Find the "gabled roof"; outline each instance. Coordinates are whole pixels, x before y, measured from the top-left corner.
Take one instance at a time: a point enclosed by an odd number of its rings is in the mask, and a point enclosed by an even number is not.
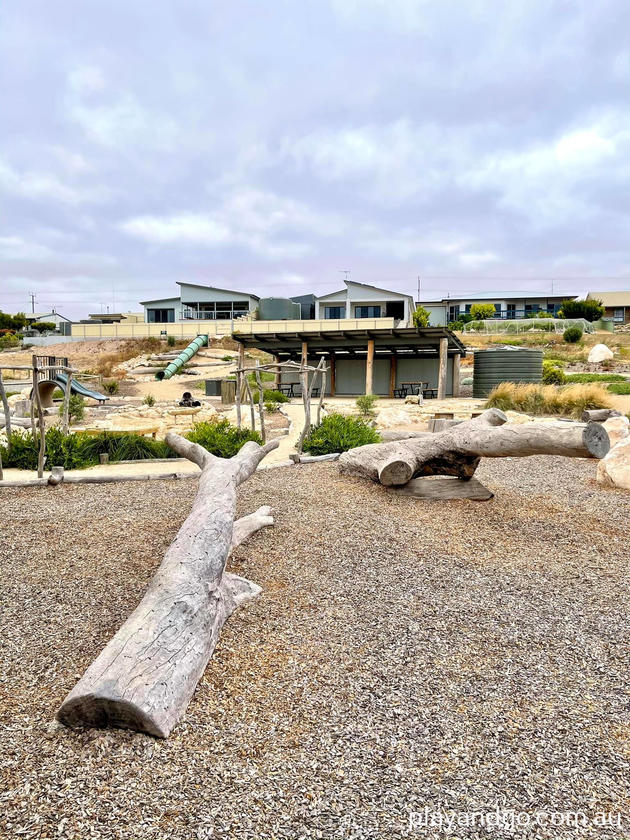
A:
[[[589,292],[587,296],[590,299],[595,299],[600,300],[605,307],[630,307],[630,290],[625,291],[621,290],[616,291]]]
[[[249,292],[229,289],[184,281],[176,281],[177,285],[183,285],[212,290],[248,296],[256,300],[260,300],[260,297]]]
[[[351,286],[358,286],[390,295],[396,295],[402,298],[407,298],[413,301],[413,296],[406,293],[399,292],[383,288],[353,280],[345,280],[346,287]],[[337,296],[346,294],[346,289],[340,289],[340,290],[328,293],[324,295],[317,296],[316,300],[325,300],[329,298],[333,298]]]

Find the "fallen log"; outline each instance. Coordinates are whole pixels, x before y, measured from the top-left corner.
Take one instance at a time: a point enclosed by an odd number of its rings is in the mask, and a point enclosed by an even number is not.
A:
[[[214,649],[224,622],[237,607],[260,592],[259,587],[243,578],[225,572],[226,561],[232,548],[260,528],[273,523],[266,506],[234,523],[237,486],[251,476],[264,456],[278,445],[278,441],[271,441],[263,447],[248,441],[232,459],[220,459],[199,446],[170,431],[165,439],[172,449],[200,466],[199,488],[190,513],[167,552],[139,605],[91,665],[57,711],[58,720],[68,726],[115,726],[133,729],[166,738],[187,707],[196,686]]]
[[[612,417],[621,416],[623,415],[620,411],[613,409],[596,409],[592,410],[584,410],[581,418],[583,422],[591,422],[589,421],[604,422]]]
[[[467,480],[472,477],[482,457],[519,457],[540,454],[602,458],[609,450],[610,444],[606,430],[599,423],[573,424],[564,428],[548,424],[534,423],[505,427],[506,415],[495,409],[490,409],[478,417],[435,434],[378,444],[372,444],[356,448],[342,454],[340,460],[341,470],[378,481],[385,486],[401,486],[418,476],[449,475]]]

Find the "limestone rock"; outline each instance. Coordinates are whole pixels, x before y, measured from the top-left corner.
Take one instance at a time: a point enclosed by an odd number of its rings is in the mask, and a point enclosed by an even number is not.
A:
[[[613,353],[608,346],[602,343],[600,343],[593,346],[589,353],[588,358],[588,363],[599,363],[608,360],[613,359]]]
[[[597,475],[597,481],[604,485],[613,486],[625,489],[630,490],[630,437],[626,437],[618,442],[598,464]]]
[[[608,433],[612,449],[619,441],[628,437],[630,433],[630,420],[625,416],[618,416],[614,417],[611,417],[602,424]]]
[[[392,428],[397,426],[408,425],[412,420],[410,414],[402,408],[391,407],[380,410],[376,419],[376,427],[384,429]]]

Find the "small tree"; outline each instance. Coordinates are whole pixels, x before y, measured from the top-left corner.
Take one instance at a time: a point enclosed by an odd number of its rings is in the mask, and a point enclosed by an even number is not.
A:
[[[56,330],[56,324],[53,322],[34,322],[29,326],[33,329],[39,332],[54,331]]]
[[[82,420],[84,416],[85,404],[83,399],[84,398],[77,394],[71,394],[69,399],[68,408],[69,420],[71,424],[76,421]],[[63,403],[59,408],[59,415],[63,418]]]
[[[565,342],[570,343],[575,343],[579,342],[583,334],[582,330],[579,327],[575,326],[566,329],[563,334],[563,338]]]
[[[370,417],[374,416],[374,405],[378,399],[378,396],[374,394],[368,394],[357,397],[356,402],[357,410],[358,408],[360,414],[365,417]]]
[[[474,303],[469,310],[473,320],[484,320],[493,318],[496,312],[494,304],[490,303]]]
[[[604,315],[605,309],[601,301],[588,299],[586,300],[573,300],[569,299],[562,302],[561,310],[558,313],[561,318],[568,319],[573,319],[582,318],[590,322],[597,321]]]
[[[430,325],[430,312],[425,308],[419,305],[418,305],[412,316],[413,324],[417,329],[425,328]]]

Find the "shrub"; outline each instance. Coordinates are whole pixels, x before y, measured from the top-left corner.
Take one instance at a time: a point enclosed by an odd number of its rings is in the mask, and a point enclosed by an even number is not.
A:
[[[513,410],[535,415],[562,415],[580,418],[583,411],[588,409],[611,408],[611,398],[605,389],[595,384],[576,384],[562,386],[504,382],[498,385],[490,393],[484,408],[496,407],[504,411]]]
[[[415,328],[420,329],[428,327],[430,323],[430,312],[425,308],[419,305],[418,305],[412,315],[412,321]]]
[[[229,458],[236,454],[245,442],[252,440],[260,444],[262,443],[262,439],[258,432],[243,428],[239,429],[230,425],[226,418],[215,422],[205,422],[196,424],[186,436],[187,439],[202,446],[210,452],[220,457]]]
[[[221,357],[221,360],[226,362],[230,362],[234,361],[234,357],[230,355],[223,355],[225,356]]]
[[[364,417],[370,417],[374,416],[374,406],[377,400],[379,399],[377,395],[371,394],[367,394],[357,397],[355,402],[360,414]]]
[[[601,300],[566,300],[562,302],[561,308],[558,314],[560,318],[569,319],[573,319],[582,318],[590,322],[599,320],[604,314],[605,310]]]
[[[554,317],[553,314],[544,310],[540,310],[536,311],[530,311],[524,314],[526,319],[549,319]]]
[[[150,407],[154,406],[156,401],[154,396],[150,394],[148,394],[144,397],[143,402],[143,404],[149,407]]]
[[[612,393],[619,395],[630,395],[630,382],[627,381],[623,383],[613,383],[608,386],[608,390]]]
[[[470,314],[474,320],[484,320],[493,318],[497,312],[493,303],[474,303],[470,309]]]
[[[19,346],[20,342],[16,335],[12,333],[7,333],[0,337],[0,350],[9,349]]]
[[[35,322],[30,324],[30,328],[39,331],[37,332],[56,331],[56,326],[54,322]]]
[[[452,321],[448,323],[447,328],[452,331],[456,331],[460,332],[463,331],[464,323],[461,319],[456,321]]]
[[[172,335],[168,335],[167,338],[167,346],[172,347],[174,347],[176,343],[176,338]]]
[[[103,383],[103,388],[106,394],[114,395],[119,393],[119,382],[116,380],[111,380],[111,381]]]
[[[575,374],[570,374],[566,375],[566,382],[571,383],[609,382],[625,382],[626,378],[623,375],[606,373],[602,374],[594,373],[579,373]]]
[[[566,329],[563,334],[563,340],[568,343],[576,343],[581,340],[583,333],[581,329],[577,326],[573,326]]]
[[[303,444],[303,449],[313,455],[320,455],[341,452],[363,445],[380,442],[381,437],[372,427],[362,420],[357,418],[338,414],[329,414],[318,427],[312,427]]]
[[[547,360],[543,362],[542,382],[545,384],[552,384],[559,385],[564,384],[566,378],[562,369],[558,366]]]
[[[12,431],[8,438],[8,446],[0,446],[0,450],[3,466],[9,468],[32,470],[37,468],[39,445],[39,436],[33,437],[29,430],[22,429],[17,429]]]
[[[289,397],[281,392],[271,389],[263,389],[263,402],[274,402],[279,404],[288,402],[290,401]],[[255,403],[259,403],[259,392],[257,388],[252,391],[253,398]]]
[[[71,394],[69,399],[68,408],[69,419],[70,423],[82,420],[84,416],[85,407],[84,398],[77,394]],[[64,403],[59,406],[59,415],[63,416]]]
[[[272,400],[264,401],[265,410],[269,413],[273,413],[277,411],[279,406],[278,402]]]

